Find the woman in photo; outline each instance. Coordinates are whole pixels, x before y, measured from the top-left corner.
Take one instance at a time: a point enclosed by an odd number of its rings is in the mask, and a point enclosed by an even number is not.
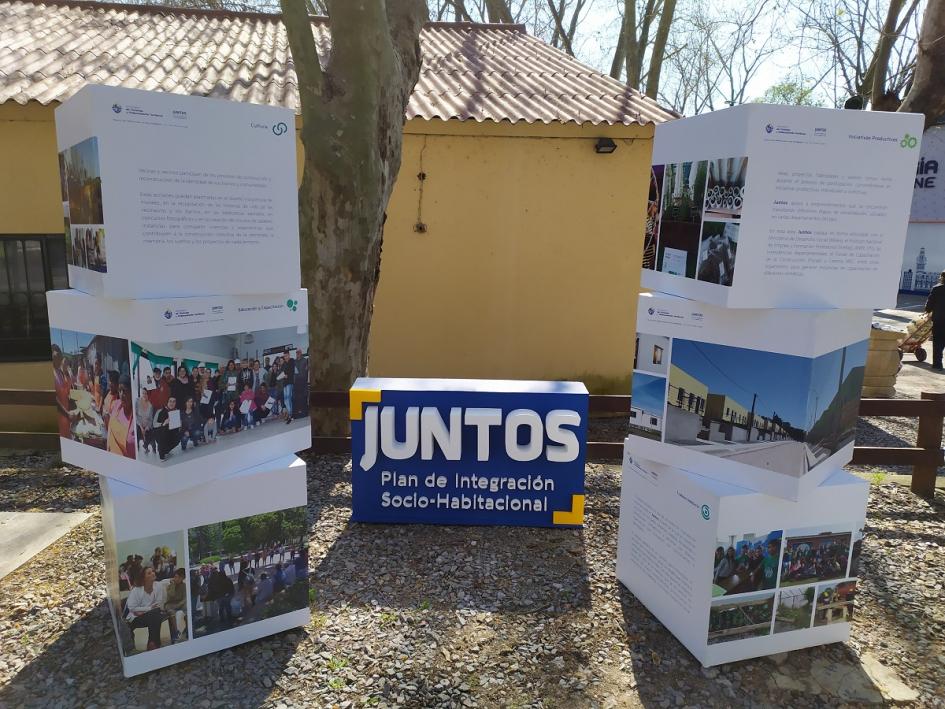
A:
[[[107,437],[107,450],[134,459],[136,455],[135,434],[130,377],[125,375],[120,378],[118,386],[118,396],[112,403],[108,412]]]
[[[228,361],[226,369],[222,377],[221,388],[223,393],[222,399],[225,404],[238,400],[240,391],[239,386],[239,373],[236,367],[235,361],[231,359]]]
[[[180,413],[178,410],[176,424],[171,420],[175,418],[171,413],[177,410],[177,402],[175,396],[170,396],[166,405],[155,415],[155,431],[158,447],[159,460],[165,460],[170,451],[180,444],[181,436],[180,422],[179,417]]]
[[[185,401],[183,410],[181,412],[181,445],[182,451],[186,450],[188,444],[192,443],[196,448],[203,439],[203,421],[196,407],[194,397],[189,397]]]
[[[177,401],[179,406],[183,406],[187,399],[195,397],[195,389],[193,380],[190,377],[186,366],[182,365],[177,368],[177,377],[171,383],[171,394]]]
[[[254,393],[251,389],[250,384],[244,383],[242,392],[239,398],[239,410],[243,417],[243,425],[247,428],[251,428],[256,425],[255,417],[256,405],[254,398]]]
[[[267,384],[261,383],[254,395],[254,400],[256,407],[254,420],[258,423],[265,421],[271,412],[268,403],[270,396]]]
[[[198,411],[201,418],[204,423],[204,428],[203,432],[204,442],[210,443],[215,441],[218,427],[217,414],[217,403],[219,400],[219,394],[216,389],[212,387],[210,375],[206,375],[198,382],[197,389]]]
[[[241,427],[241,419],[239,409],[237,404],[237,400],[234,399],[227,402],[226,407],[221,415],[220,430],[221,435],[240,431]]]
[[[153,419],[155,410],[146,391],[140,393],[135,413],[138,434],[139,446],[143,446],[145,452],[151,451],[156,452],[156,445],[154,441],[153,430]]]
[[[717,563],[714,574],[714,582],[719,585],[728,588],[736,568],[735,551],[733,547],[728,547],[723,558]],[[716,552],[718,555],[718,551],[722,547],[718,547]]]
[[[169,614],[164,610],[166,599],[165,583],[156,581],[155,573],[152,567],[146,567],[138,572],[132,589],[125,603],[126,617],[132,630],[144,627],[148,628],[148,637],[147,650],[153,650],[161,647],[160,633],[163,622],[169,618]]]

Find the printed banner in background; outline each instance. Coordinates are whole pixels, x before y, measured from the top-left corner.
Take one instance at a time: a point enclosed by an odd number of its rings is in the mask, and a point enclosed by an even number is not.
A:
[[[924,133],[921,148],[921,156],[917,167],[910,218],[903,258],[900,288],[903,292],[926,293],[938,282],[939,275],[945,268],[945,126],[934,126]]]

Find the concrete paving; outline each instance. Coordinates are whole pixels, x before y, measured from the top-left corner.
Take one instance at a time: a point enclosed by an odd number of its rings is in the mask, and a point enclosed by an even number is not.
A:
[[[0,580],[4,577],[61,537],[74,527],[89,517],[89,513],[0,512]]]

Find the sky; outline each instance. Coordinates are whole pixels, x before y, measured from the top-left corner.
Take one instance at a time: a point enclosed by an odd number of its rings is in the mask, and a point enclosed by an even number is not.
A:
[[[665,396],[666,379],[636,371],[633,375],[632,388],[632,402],[634,406],[655,414],[659,416],[663,415]]]
[[[840,367],[843,360],[843,350],[839,349],[814,359],[811,371],[811,377],[809,393],[810,401],[809,406],[811,412],[803,424],[805,428],[809,427],[829,405],[837,391],[841,380],[840,373]],[[846,347],[846,358],[844,362],[843,379],[857,366],[864,367],[869,342],[865,340]]]
[[[80,142],[71,148],[74,152],[74,156],[78,159],[77,166],[83,166],[86,174],[90,177],[100,176],[99,158],[97,142],[97,138],[93,137]]]
[[[754,394],[758,395],[755,414],[771,417],[775,412],[784,420],[795,426],[806,426],[807,389],[798,387],[798,382],[808,381],[812,361],[808,358],[674,338],[672,346],[672,363],[707,386],[710,393],[727,395],[750,411]]]
[[[81,352],[82,348],[86,347],[95,335],[57,328],[50,328],[51,343],[59,346],[63,353],[68,354],[76,354]]]

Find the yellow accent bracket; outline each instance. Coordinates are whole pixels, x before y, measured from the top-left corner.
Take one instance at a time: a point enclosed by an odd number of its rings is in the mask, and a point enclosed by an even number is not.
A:
[[[576,494],[572,496],[572,507],[570,511],[553,511],[553,524],[558,525],[583,525],[585,496]]]
[[[361,420],[363,415],[363,403],[379,403],[381,400],[381,390],[351,389],[349,395],[350,420]]]

